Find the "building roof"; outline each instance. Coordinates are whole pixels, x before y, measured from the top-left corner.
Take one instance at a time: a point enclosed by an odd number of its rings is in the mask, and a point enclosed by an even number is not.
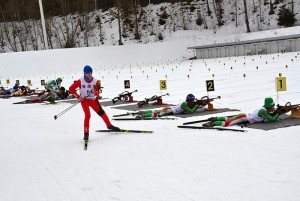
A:
[[[300,34],[295,34],[297,35],[291,35],[276,37],[269,38],[257,39],[253,40],[241,41],[225,43],[214,44],[210,45],[198,46],[189,47],[186,49],[201,49],[214,48],[228,46],[244,45],[248,44],[265,43],[276,41],[287,40],[293,39],[297,39],[300,38]]]

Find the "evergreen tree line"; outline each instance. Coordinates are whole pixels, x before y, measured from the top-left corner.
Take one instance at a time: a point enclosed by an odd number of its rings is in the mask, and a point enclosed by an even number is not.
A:
[[[96,9],[101,9],[105,11],[115,6],[118,2],[127,3],[132,3],[133,1],[137,4],[143,7],[148,5],[149,3],[154,4],[159,4],[165,2],[171,3],[180,2],[180,0],[42,0],[45,16],[47,18],[57,16],[63,16],[74,13],[79,13],[88,12],[92,11]],[[40,18],[39,4],[39,0],[0,0],[0,22],[15,21],[25,20],[30,19],[36,19],[36,20]],[[188,3],[191,0],[187,0]]]
[[[186,1],[174,0],[165,1],[159,0],[42,0],[43,4],[46,21],[47,39],[47,46],[52,49],[63,48],[98,46],[106,43],[122,45],[124,41],[134,39],[138,42],[142,42],[141,38],[147,38],[148,42],[155,40],[163,40],[166,32],[181,30],[214,29],[221,26],[227,21],[234,21],[238,27],[240,19],[244,17],[244,22],[242,26],[245,26],[247,32],[251,32],[249,21],[249,16],[255,16],[257,22],[258,30],[262,29],[263,24],[267,23],[263,17],[262,13],[267,9],[269,15],[277,14],[279,26],[293,26],[296,21],[294,9],[294,0],[252,0],[249,7],[249,0],[226,0],[232,6],[226,8],[231,10],[224,11],[224,0],[184,0]],[[13,52],[45,49],[46,45],[44,40],[40,18],[39,5],[39,0],[0,0],[0,52],[15,51]],[[168,3],[161,6],[159,10],[153,10],[149,3],[154,4],[159,4],[164,2]],[[106,33],[109,28],[112,29],[114,25],[118,27],[118,34]],[[230,13],[230,19],[224,19],[224,12]],[[281,5],[279,9],[277,5]]]

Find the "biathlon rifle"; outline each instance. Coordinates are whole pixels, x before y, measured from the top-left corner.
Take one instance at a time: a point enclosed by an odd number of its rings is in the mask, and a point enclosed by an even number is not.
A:
[[[206,105],[213,101],[213,100],[217,99],[221,99],[221,96],[217,96],[216,98],[209,98],[208,96],[204,96],[200,99],[196,100],[196,104],[202,105]]]
[[[276,112],[280,114],[287,113],[291,111],[296,109],[300,109],[300,104],[295,104],[293,105],[289,102],[287,102],[284,106],[280,106],[278,103],[277,107]]]
[[[144,98],[146,99],[137,103],[139,108],[145,105],[147,105],[151,102],[160,100],[163,96],[166,96],[170,94],[168,93],[165,94],[160,96],[155,95],[150,98]]]
[[[139,90],[135,90],[131,92],[125,91],[124,92],[120,94],[116,97],[112,99],[113,104],[117,102],[117,101],[124,100],[125,100],[129,97],[131,97],[132,93],[136,92]]]
[[[5,88],[1,86],[0,89],[0,91],[5,91]]]

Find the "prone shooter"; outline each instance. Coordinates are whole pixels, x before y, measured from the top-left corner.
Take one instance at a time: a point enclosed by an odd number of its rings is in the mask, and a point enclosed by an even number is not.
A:
[[[154,111],[150,110],[140,111],[138,114],[137,118],[158,118],[163,116],[176,115],[181,114],[194,113],[197,109],[202,108],[212,103],[209,103],[215,99],[220,99],[220,95],[216,98],[210,98],[206,96],[202,97],[201,99],[197,100],[193,94],[188,94],[185,101],[177,105],[176,106],[163,108],[162,110],[156,110]]]

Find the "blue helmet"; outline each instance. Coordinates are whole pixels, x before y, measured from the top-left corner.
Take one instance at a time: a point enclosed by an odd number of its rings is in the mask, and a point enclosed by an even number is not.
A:
[[[186,98],[186,101],[194,101],[195,100],[195,96],[192,94],[188,94]]]
[[[91,73],[93,73],[92,67],[88,65],[86,65],[83,70],[84,74]]]
[[[19,89],[19,87],[20,86],[16,85],[14,86],[13,87],[14,91],[15,90]]]

